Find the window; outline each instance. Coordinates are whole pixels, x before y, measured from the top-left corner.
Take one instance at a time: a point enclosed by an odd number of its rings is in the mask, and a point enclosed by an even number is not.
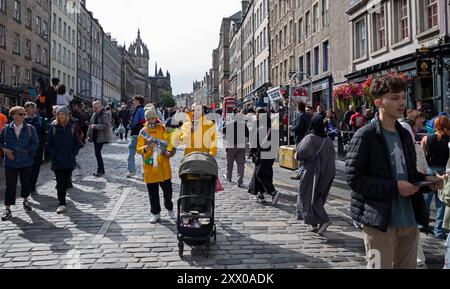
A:
[[[30,29],[32,29],[32,11],[29,9],[27,9],[27,18],[26,27]]]
[[[18,54],[20,54],[20,34],[16,33],[15,32],[14,43],[13,53]]]
[[[4,84],[5,72],[5,62],[2,60],[0,60],[0,84]]]
[[[51,58],[56,60],[57,55],[56,52],[56,45],[57,47],[56,42],[54,39],[52,42],[52,54]]]
[[[289,22],[289,44],[293,42],[295,38],[295,34],[293,26],[293,22],[291,19]]]
[[[311,15],[309,10],[307,13],[306,11],[305,19],[306,23],[305,24],[306,38],[308,38],[311,34]]]
[[[355,49],[355,59],[358,59],[363,57],[366,56],[366,26],[366,21],[364,17],[363,19],[362,19],[355,23],[354,40],[355,46],[354,51]]]
[[[300,44],[303,40],[303,18],[301,18],[299,19],[298,32],[298,41]]]
[[[0,26],[0,47],[5,47],[6,45],[6,31],[5,26],[1,25]]]
[[[393,5],[393,42],[396,43],[408,38],[410,34],[409,29],[409,0],[394,0]]]
[[[303,81],[304,79],[304,74],[302,73],[306,72],[304,70],[304,56],[300,56],[302,57],[299,57],[299,72],[301,72],[300,76],[300,80]]]
[[[319,58],[320,60],[319,47],[315,47],[314,50],[314,75],[319,75],[320,73]]]
[[[37,63],[41,63],[41,56],[42,50],[41,52],[41,47],[38,43],[36,46],[35,61]]]
[[[427,18],[428,29],[432,28],[438,25],[438,7],[437,0],[427,0],[426,6]]]
[[[57,31],[57,18],[55,13],[53,13],[53,26],[52,31],[55,32]]]
[[[306,55],[306,73],[311,76],[311,52],[307,52]]]
[[[19,22],[21,21],[21,3],[19,1],[15,1],[14,3],[13,18],[15,20]]]
[[[42,35],[42,21],[40,17],[38,15],[36,18],[36,31],[38,35]]]
[[[43,66],[47,66],[48,64],[48,50],[44,48],[42,54],[42,62]]]
[[[67,39],[67,26],[66,22],[64,22],[63,29],[63,39]]]
[[[420,33],[425,32],[433,28],[438,26],[438,5],[437,0],[418,0],[418,12],[419,16],[418,31]]]
[[[26,40],[26,49],[25,58],[30,59],[31,59],[31,40],[27,39]]]
[[[62,34],[62,20],[60,17],[58,20],[58,35],[61,36]]]
[[[61,62],[62,52],[62,48],[61,44],[58,44],[58,59],[57,57],[58,62],[62,63]]]
[[[383,5],[378,11],[373,13],[372,16],[372,25],[373,29],[372,33],[373,39],[372,43],[373,45],[373,51],[377,51],[381,49],[386,47],[386,30],[385,13],[385,9]]]
[[[27,80],[28,85],[30,82],[31,77],[31,73],[30,69],[25,69],[25,80]]]
[[[15,87],[19,86],[19,80],[20,74],[19,67],[17,65],[13,65],[12,68],[12,86]]]
[[[322,26],[326,26],[329,25],[330,21],[329,14],[329,0],[322,0]]]
[[[48,23],[44,21],[43,24],[42,33],[42,37],[47,40],[49,35],[48,34]]]
[[[323,56],[323,72],[327,72],[329,69],[329,41],[325,41],[323,44],[323,50],[322,48]]]
[[[6,10],[6,0],[0,0],[0,11],[1,11],[5,12]]]
[[[313,26],[313,31],[314,33],[318,31],[319,31],[320,27],[320,20],[318,4],[317,2],[313,7],[313,17],[314,21]]]

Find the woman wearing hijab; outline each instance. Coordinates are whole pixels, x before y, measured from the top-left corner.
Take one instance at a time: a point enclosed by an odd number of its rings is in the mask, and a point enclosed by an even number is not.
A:
[[[255,167],[250,185],[249,186],[249,193],[255,196],[257,201],[261,203],[265,203],[265,198],[264,193],[269,194],[272,198],[272,204],[277,205],[281,193],[276,190],[273,184],[273,167],[275,160],[275,156],[272,151],[272,125],[270,115],[262,108],[257,109],[257,116],[256,125],[252,125],[252,135],[255,136],[251,139],[252,145],[251,154]]]
[[[324,233],[328,228],[331,223],[324,207],[336,173],[335,158],[335,152],[333,144],[331,140],[327,135],[325,123],[321,115],[316,115],[312,118],[310,132],[297,147],[297,159],[304,164],[304,169],[300,185],[300,196],[303,209],[303,217],[305,224],[309,225],[312,230],[320,234]]]

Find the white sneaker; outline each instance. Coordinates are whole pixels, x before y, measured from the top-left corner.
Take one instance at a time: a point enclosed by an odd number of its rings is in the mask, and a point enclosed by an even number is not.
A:
[[[277,205],[280,197],[281,195],[282,194],[278,191],[277,191],[273,193],[272,198],[272,205]]]
[[[155,224],[159,222],[160,220],[160,214],[155,214],[157,215],[152,214],[152,216],[150,220],[151,225],[152,224]]]
[[[168,211],[168,217],[171,219],[175,219],[175,215],[174,211]]]
[[[127,173],[126,176],[128,178],[132,178],[137,175],[134,173]]]
[[[57,214],[61,214],[66,210],[66,206],[59,206],[56,212]]]
[[[327,222],[321,225],[318,231],[318,234],[323,234],[328,228],[331,224],[331,221],[330,221],[328,222]]]

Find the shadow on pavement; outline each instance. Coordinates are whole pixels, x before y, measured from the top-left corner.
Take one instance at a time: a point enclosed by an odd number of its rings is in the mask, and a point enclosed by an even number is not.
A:
[[[101,192],[96,192],[92,191],[90,192],[74,187],[68,191],[68,196],[70,196],[70,199],[78,203],[85,204],[91,204],[94,208],[99,209],[104,209],[108,206],[105,205],[109,202],[110,198],[105,195],[105,192],[99,191]]]
[[[73,246],[65,244],[65,242],[70,240],[73,236],[69,229],[56,227],[54,224],[48,221],[43,218],[36,212],[32,211],[33,212],[28,213],[32,221],[31,223],[25,221],[21,219],[13,217],[11,220],[23,233],[20,233],[19,236],[30,241],[32,243],[51,244],[51,250],[54,252],[58,252],[63,253],[73,249]]]

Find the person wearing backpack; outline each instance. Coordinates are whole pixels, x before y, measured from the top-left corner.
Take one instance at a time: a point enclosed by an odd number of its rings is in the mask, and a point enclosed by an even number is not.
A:
[[[38,179],[43,158],[45,144],[46,140],[46,136],[47,124],[44,118],[40,117],[37,113],[37,105],[33,102],[27,102],[25,105],[25,109],[27,113],[27,117],[25,120],[26,123],[33,126],[36,130],[39,141],[39,146],[33,161],[33,164],[31,176],[31,194],[33,195],[37,194],[36,186]]]
[[[77,134],[75,126],[70,121],[70,113],[67,107],[62,106],[58,108],[57,113],[56,123],[52,123],[47,134],[47,145],[46,147],[52,158],[52,162],[51,169],[55,172],[57,193],[59,204],[56,213],[61,215],[66,209],[66,194],[73,170],[76,168],[76,157],[82,146],[81,142]]]
[[[39,145],[37,133],[35,128],[24,121],[27,114],[23,107],[16,106],[10,109],[9,116],[13,119],[12,123],[4,128],[0,136],[0,149],[5,155],[4,161],[6,182],[5,203],[5,210],[2,216],[2,221],[8,221],[12,216],[11,206],[15,205],[16,199],[17,182],[18,176],[20,176],[21,186],[21,196],[23,199],[23,207],[26,212],[32,211],[32,207],[29,198],[31,190],[30,177],[32,170],[33,160]]]
[[[332,185],[336,172],[334,146],[327,133],[324,120],[321,115],[316,115],[311,119],[310,132],[297,147],[297,160],[303,163],[304,169],[301,178],[300,191],[300,195],[303,211],[302,213],[305,224],[309,225],[311,230],[319,234],[323,234],[327,230],[331,223],[328,215],[324,207]]]

